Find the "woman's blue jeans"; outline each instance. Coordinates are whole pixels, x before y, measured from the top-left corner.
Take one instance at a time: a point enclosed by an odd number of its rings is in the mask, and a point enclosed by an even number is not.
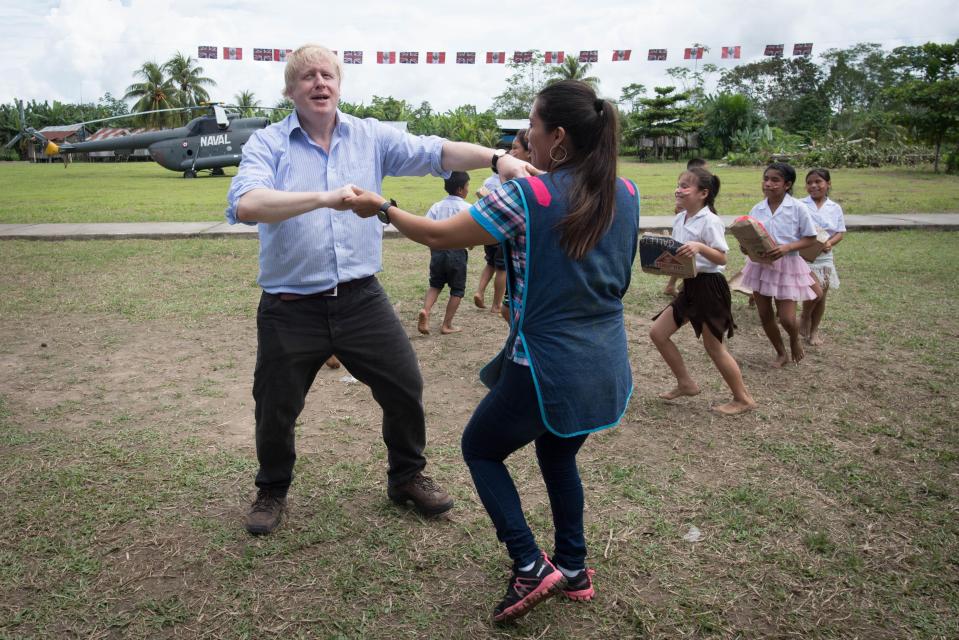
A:
[[[546,486],[552,511],[555,535],[553,562],[571,570],[585,568],[586,548],[583,527],[583,489],[576,463],[576,455],[588,435],[562,438],[548,431],[541,417],[531,373],[528,367],[507,361],[496,385],[477,407],[462,436],[462,452],[481,500],[495,526],[498,539],[505,544],[515,565],[522,566],[535,561],[541,553],[525,519],[519,495],[504,462],[509,455],[531,442],[535,442],[537,458]]]

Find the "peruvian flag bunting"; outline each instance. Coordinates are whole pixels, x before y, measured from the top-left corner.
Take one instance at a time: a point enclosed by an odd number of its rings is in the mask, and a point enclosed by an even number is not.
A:
[[[456,64],[475,64],[476,56],[475,52],[457,52],[456,57]],[[486,60],[489,62],[489,59]]]
[[[427,52],[426,59],[426,64],[445,64],[445,60],[446,56],[445,52],[439,52],[431,51]]]
[[[287,56],[292,53],[292,49],[274,49],[273,56],[273,60],[279,62],[286,62]]]
[[[811,43],[795,43],[793,49],[793,56],[811,56],[812,52],[813,44]]]
[[[740,44],[735,46],[723,46],[721,50],[721,58],[726,59],[740,59],[741,55],[741,48]]]
[[[586,63],[594,63],[598,62],[598,50],[581,50],[579,56],[579,62]]]
[[[544,55],[544,59],[545,63],[550,64],[562,64],[565,59],[565,51],[546,51]]]
[[[667,49],[648,49],[648,61],[665,61],[667,58]]]
[[[198,46],[198,58],[203,59],[217,59],[218,55],[217,46]]]
[[[396,64],[396,51],[377,51],[377,64]]]
[[[497,52],[488,51],[486,55],[486,62],[489,64],[501,64],[505,63],[505,51],[501,51]]]
[[[363,64],[363,52],[360,50],[348,50],[344,52],[344,64]]]
[[[612,61],[630,61],[631,50],[614,50],[612,56]]]
[[[404,51],[400,53],[400,58],[399,60],[400,64],[418,64],[418,52]]]
[[[784,44],[766,44],[764,51],[764,56],[777,57],[782,57],[784,50]]]
[[[223,47],[223,59],[228,60],[242,60],[242,48],[234,47]]]
[[[684,53],[684,59],[702,59],[704,52],[704,47],[693,47],[691,48],[685,48]]]

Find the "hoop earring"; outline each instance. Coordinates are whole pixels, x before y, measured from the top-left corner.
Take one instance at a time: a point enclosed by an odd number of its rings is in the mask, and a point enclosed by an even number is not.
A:
[[[551,148],[548,155],[551,161],[556,165],[560,164],[564,162],[568,159],[568,151],[563,147],[558,145],[552,148]],[[562,158],[558,159],[554,157],[554,150],[558,148],[564,152]]]

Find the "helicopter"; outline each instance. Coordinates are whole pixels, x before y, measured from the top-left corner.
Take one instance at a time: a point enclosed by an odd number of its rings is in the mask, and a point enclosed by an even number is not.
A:
[[[195,178],[200,170],[208,170],[214,175],[223,175],[223,167],[240,165],[241,148],[254,132],[269,125],[270,119],[263,117],[240,117],[219,102],[190,107],[155,110],[76,123],[80,126],[152,113],[179,111],[206,110],[206,114],[196,117],[182,127],[139,133],[99,140],[57,144],[46,139],[41,133],[26,125],[22,102],[18,101],[21,132],[6,144],[10,148],[22,138],[33,139],[43,145],[45,155],[50,156],[65,153],[105,151],[120,151],[129,153],[137,149],[148,149],[151,158],[166,169],[182,172],[183,178]]]

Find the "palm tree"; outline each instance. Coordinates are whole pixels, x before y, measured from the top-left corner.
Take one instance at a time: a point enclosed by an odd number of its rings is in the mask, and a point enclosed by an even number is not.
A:
[[[253,117],[260,115],[259,107],[261,106],[260,101],[256,99],[254,92],[250,91],[242,91],[234,96],[235,105],[239,109],[241,117]]]
[[[179,52],[162,66],[163,70],[168,73],[178,92],[178,100],[181,106],[194,106],[210,100],[209,95],[204,86],[216,86],[216,82],[210,78],[202,76],[203,68],[199,66],[194,66],[193,58]]]
[[[578,58],[567,54],[562,64],[551,67],[548,71],[549,79],[547,84],[551,84],[564,80],[579,80],[591,86],[594,90],[598,90],[600,80],[596,76],[586,76],[591,67],[591,63],[583,63],[579,62]]]
[[[169,109],[181,106],[178,101],[177,89],[172,80],[164,75],[162,67],[154,62],[146,62],[134,72],[134,77],[143,81],[133,83],[127,89],[123,99],[133,99],[137,101],[132,109],[136,112],[151,111],[161,109]],[[168,113],[153,113],[143,116],[143,121],[146,126],[155,127],[163,127],[176,119]]]

